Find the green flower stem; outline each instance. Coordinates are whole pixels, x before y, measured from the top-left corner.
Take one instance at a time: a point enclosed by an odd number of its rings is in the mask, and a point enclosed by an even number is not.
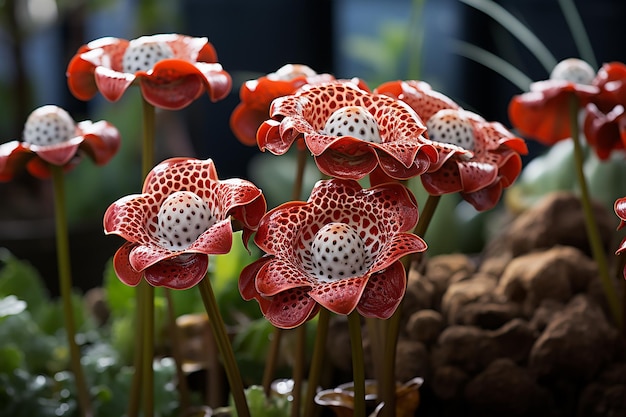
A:
[[[222,357],[224,366],[236,409],[238,417],[250,417],[250,413],[245,396],[244,387],[229,337],[225,327],[223,319],[217,305],[217,302],[208,276],[205,276],[198,285],[204,305],[208,315],[211,328],[217,345]]]
[[[89,389],[80,360],[82,354],[76,341],[76,327],[72,302],[72,282],[68,231],[65,202],[65,188],[63,168],[55,165],[50,165],[52,176],[54,192],[56,240],[59,282],[66,331],[70,356],[70,363],[75,379],[79,406],[82,416],[89,417],[93,415]]]
[[[167,304],[167,320],[169,332],[172,336],[171,347],[172,355],[175,361],[178,386],[180,409],[183,410],[187,410],[190,405],[190,395],[187,380],[182,366],[183,360],[183,356],[181,342],[181,331],[176,322],[176,318],[174,308],[174,301],[171,292],[172,290],[165,288],[164,292]]]
[[[395,372],[396,350],[400,330],[401,304],[389,319],[387,325],[387,335],[384,356],[385,363],[383,367],[381,400],[385,403],[379,414],[380,417],[394,417],[396,408],[396,389]],[[441,197],[442,196],[429,195],[422,210],[417,224],[413,232],[416,235],[422,237],[426,234],[428,227],[431,222]],[[415,258],[416,253],[403,258],[403,262],[408,276],[412,262]]]
[[[354,388],[354,417],[365,417],[366,413],[365,402],[365,380],[364,357],[362,342],[360,314],[355,310],[348,315],[349,332],[350,336],[352,359],[353,376]]]
[[[571,134],[574,146],[575,168],[581,194],[581,202],[584,214],[587,233],[593,256],[596,262],[602,285],[614,321],[618,328],[622,329],[623,318],[619,299],[617,295],[616,290],[611,281],[606,255],[594,214],[591,200],[583,168],[584,164],[584,158],[582,146],[579,137],[578,114],[580,106],[577,96],[571,93],[569,103]]]
[[[128,412],[129,417],[137,417],[139,413],[139,398],[142,398],[143,410],[143,417],[152,417],[154,413],[154,372],[153,368],[154,350],[154,288],[144,280],[140,281],[136,293],[136,324],[141,333],[134,354],[134,365],[135,371],[132,382]],[[149,103],[142,97],[142,119],[143,127],[142,150],[142,178],[146,177],[154,165],[155,117],[155,107]]]
[[[283,329],[276,327],[275,326],[271,343],[266,360],[262,382],[262,385],[267,396],[270,396],[271,385],[274,375],[278,357],[280,353],[280,342],[282,338]],[[306,167],[307,155],[306,149],[298,149],[297,151],[296,174],[293,185],[292,194],[292,200],[299,200],[302,192],[305,168]]]
[[[322,367],[324,362],[327,338],[330,318],[330,311],[321,307],[318,317],[317,330],[308,378],[308,382],[303,417],[313,417],[315,409],[315,398],[317,387],[321,378]]]
[[[154,351],[154,288],[147,281],[142,280],[139,285],[139,291],[142,297],[141,312],[143,319],[141,330],[143,339],[142,358],[143,362],[142,367],[143,407],[143,417],[154,417],[154,373],[153,369]]]
[[[280,351],[280,347],[283,331],[279,327],[274,327],[270,345],[267,356],[263,374],[262,385],[264,389],[265,394],[269,397],[271,390],[271,384],[273,379],[277,361]]]
[[[304,378],[304,367],[306,360],[306,330],[307,326],[306,322],[295,329],[296,335],[296,344],[295,359],[292,374],[293,382],[291,412],[291,417],[298,417],[300,414],[302,399],[302,390]]]

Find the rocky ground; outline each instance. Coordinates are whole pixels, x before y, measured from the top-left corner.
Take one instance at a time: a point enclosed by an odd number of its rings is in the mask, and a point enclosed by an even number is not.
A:
[[[626,416],[626,342],[611,321],[595,263],[591,257],[579,200],[569,193],[554,193],[538,205],[515,218],[499,236],[494,237],[482,254],[472,257],[461,254],[440,255],[426,259],[410,272],[406,299],[403,305],[403,330],[398,346],[396,373],[399,382],[421,375],[425,380],[418,416],[474,416],[593,417]],[[610,260],[616,247],[615,227],[620,220],[598,205],[596,215]],[[329,349],[339,368],[347,363],[338,349]],[[615,289],[621,295],[625,287],[621,277],[615,277]],[[336,325],[338,334],[346,330]],[[341,340],[330,335],[330,341]]]

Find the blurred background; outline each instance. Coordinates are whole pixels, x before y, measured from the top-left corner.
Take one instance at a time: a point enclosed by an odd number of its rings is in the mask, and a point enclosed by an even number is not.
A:
[[[87,161],[67,176],[69,216],[73,230],[72,243],[75,283],[85,289],[98,284],[102,276],[92,266],[105,264],[119,244],[117,238],[102,235],[101,216],[111,202],[124,195],[139,192],[141,185],[138,160],[141,112],[138,92],[132,89],[118,102],[112,104],[98,97],[86,103],[71,97],[64,76],[68,62],[82,44],[107,35],[129,39],[149,34],[169,32],[208,37],[217,50],[220,63],[233,77],[233,92],[224,100],[213,104],[205,95],[181,112],[159,112],[158,159],[183,155],[214,159],[221,178],[239,177],[251,179],[267,192],[270,206],[280,203],[282,180],[289,181],[291,170],[273,172],[271,155],[261,155],[257,148],[241,145],[230,132],[228,120],[239,99],[239,87],[244,81],[267,74],[288,63],[304,63],[318,72],[331,72],[339,78],[361,77],[373,88],[383,82],[396,79],[422,79],[466,108],[508,126],[507,107],[511,97],[526,90],[530,81],[547,79],[549,62],[571,57],[583,57],[597,68],[604,62],[626,60],[623,38],[622,18],[626,16],[626,3],[622,0],[503,0],[497,1],[467,0],[179,0],[0,0],[0,142],[18,139],[29,112],[42,105],[53,104],[66,108],[77,121],[107,119],[122,131],[122,150],[106,168],[95,168]],[[51,281],[51,291],[55,293],[56,265],[50,184],[22,175],[10,183],[0,184],[0,245],[21,258],[28,258]],[[500,10],[517,19],[546,47],[548,57],[535,54],[512,33]],[[530,142],[531,158],[544,150]],[[567,15],[574,5],[579,14]],[[573,22],[583,24],[573,30]]]

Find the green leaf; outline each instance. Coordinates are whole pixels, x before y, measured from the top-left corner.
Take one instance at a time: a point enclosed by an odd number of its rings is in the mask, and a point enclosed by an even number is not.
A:
[[[6,297],[12,295],[25,302],[29,310],[33,312],[49,303],[49,295],[45,287],[37,270],[28,262],[20,260],[15,257],[6,249],[0,249],[0,262],[4,265],[0,271],[0,298]]]

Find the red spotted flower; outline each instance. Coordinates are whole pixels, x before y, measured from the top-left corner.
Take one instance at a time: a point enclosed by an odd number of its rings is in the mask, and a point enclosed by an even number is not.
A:
[[[623,197],[616,200],[614,204],[614,210],[616,214],[620,219],[620,223],[616,229],[619,230],[626,226],[626,197]],[[622,253],[626,251],[626,237],[621,242],[616,252],[617,255],[621,255]],[[623,271],[624,278],[626,278],[626,265]]]
[[[76,166],[83,156],[89,157],[98,165],[104,165],[116,154],[120,144],[120,135],[117,129],[106,121],[101,121],[94,123],[90,121],[83,121],[77,124],[69,114],[63,109],[53,105],[47,105],[36,109],[30,114],[25,124],[22,141],[12,141],[0,145],[0,181],[7,181],[12,179],[18,171],[24,168],[35,177],[43,179],[51,177],[50,165],[62,166],[66,171]]]
[[[231,129],[237,138],[244,144],[252,146],[257,144],[256,135],[257,129],[268,117],[271,102],[276,98],[292,94],[305,84],[319,84],[335,80],[334,76],[327,74],[318,74],[308,66],[299,64],[287,64],[276,71],[254,80],[249,80],[242,84],[239,94],[241,102],[237,105],[232,114],[230,120]]]
[[[513,126],[523,135],[530,137],[546,145],[551,145],[557,142],[571,137],[570,116],[570,100],[572,96],[576,97],[580,106],[584,106],[592,100],[599,92],[598,87],[591,84],[596,72],[585,62],[579,59],[569,58],[556,65],[551,74],[550,79],[533,83],[530,87],[530,91],[514,97],[509,104],[509,117]]]
[[[238,179],[219,181],[213,161],[188,158],[171,158],[156,166],[146,177],[142,193],[121,198],[107,209],[104,216],[104,229],[107,234],[117,234],[127,241],[114,255],[114,268],[121,281],[128,285],[136,286],[143,276],[151,285],[179,289],[191,288],[203,278],[208,268],[208,255],[229,253],[233,234],[231,220],[238,222],[243,229],[244,244],[256,228],[266,209],[265,199],[260,190],[250,182]]]
[[[607,160],[613,150],[626,150],[626,65],[619,62],[612,62],[603,65],[592,82],[593,85],[598,87],[600,91],[593,101],[586,105],[585,110],[584,132],[588,142],[594,149],[601,160]]]
[[[270,113],[271,119],[265,121],[258,130],[257,137],[259,148],[279,155],[285,153],[296,140],[303,137],[306,146],[315,158],[316,163],[321,172],[330,176],[349,179],[361,179],[379,167],[387,176],[396,179],[407,179],[425,172],[431,164],[437,161],[437,149],[422,135],[426,129],[419,117],[411,108],[404,103],[382,94],[374,94],[349,82],[339,83],[330,83],[305,88],[293,95],[279,98],[272,103]]]
[[[76,98],[89,101],[99,90],[106,99],[114,102],[119,100],[128,87],[139,83],[144,99],[156,107],[173,110],[184,108],[199,97],[206,91],[212,101],[217,101],[225,97],[231,90],[232,81],[230,76],[217,61],[217,56],[213,45],[205,38],[198,38],[175,34],[160,34],[129,40],[109,37],[96,40],[81,47],[68,65],[67,74],[69,89]]]
[[[248,266],[241,273],[239,287],[244,300],[256,299],[263,313],[273,325],[283,328],[294,328],[313,316],[320,306],[338,314],[346,315],[356,310],[365,317],[388,318],[395,311],[405,293],[406,277],[400,258],[408,254],[425,251],[426,245],[420,237],[407,232],[414,227],[418,219],[417,205],[413,196],[401,183],[389,183],[364,190],[355,180],[333,179],[317,182],[307,202],[288,202],[268,212],[261,221],[254,241],[267,255]]]
[[[503,189],[511,185],[519,175],[522,167],[520,154],[525,154],[527,150],[524,140],[515,136],[500,123],[487,121],[477,114],[464,110],[448,97],[432,89],[429,84],[422,81],[411,80],[407,81],[395,81],[383,84],[375,91],[395,97],[409,104],[426,123],[428,138],[439,146],[439,161],[431,166],[420,178],[427,192],[432,195],[440,195],[459,192],[463,198],[480,211],[488,210],[494,207],[500,199]],[[443,145],[450,144],[463,149],[465,153],[457,152]]]

